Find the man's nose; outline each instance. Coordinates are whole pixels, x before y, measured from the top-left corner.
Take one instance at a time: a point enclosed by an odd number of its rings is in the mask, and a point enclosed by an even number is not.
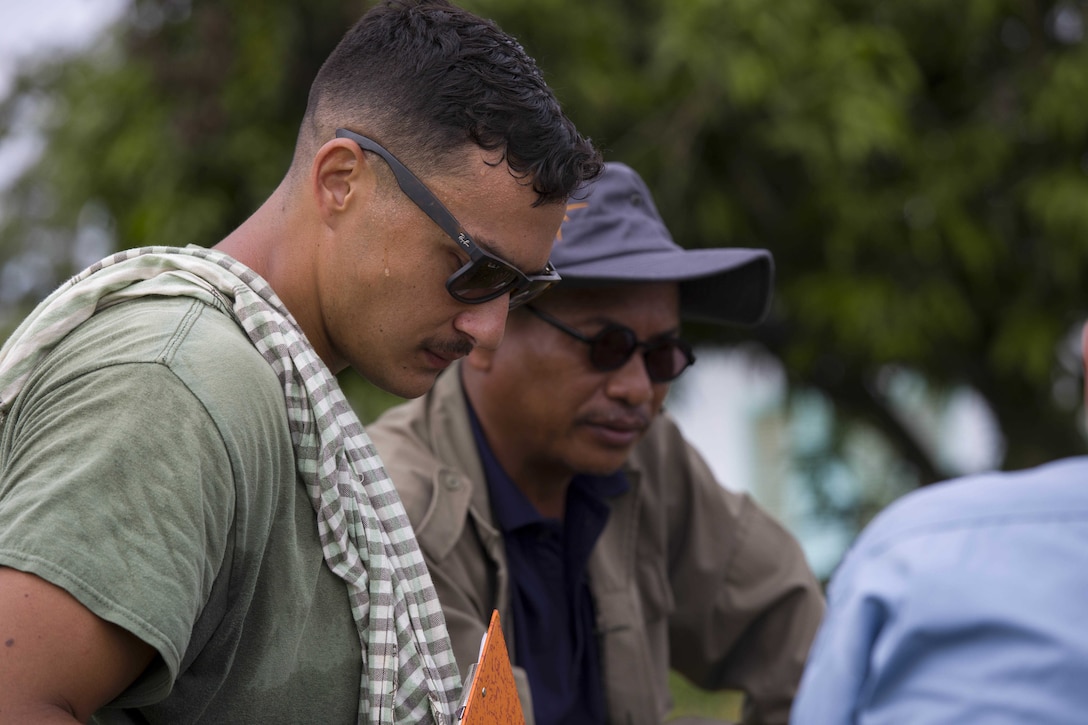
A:
[[[654,393],[654,384],[650,379],[641,350],[637,350],[619,369],[609,372],[606,384],[606,393],[614,399],[621,400],[632,407],[646,404],[652,401]]]
[[[454,327],[472,340],[475,346],[491,350],[496,349],[503,339],[507,317],[509,312],[509,303],[510,295],[506,294],[483,303],[466,306],[464,310],[455,317]]]

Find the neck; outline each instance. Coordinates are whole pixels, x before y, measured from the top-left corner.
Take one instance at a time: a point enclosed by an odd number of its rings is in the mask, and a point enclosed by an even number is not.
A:
[[[509,396],[489,385],[492,352],[476,350],[464,362],[459,371],[462,388],[477,418],[488,446],[505,473],[541,515],[549,518],[564,519],[567,492],[575,472],[551,459],[540,457],[531,430],[527,435],[521,426],[511,420],[507,406],[491,407],[495,401],[505,401]]]
[[[517,477],[512,476],[515,484],[540,514],[547,518],[562,520],[564,518],[566,497],[571,481],[569,477],[562,481],[543,481],[529,479],[523,474]]]
[[[317,286],[313,283],[312,246],[315,227],[305,219],[304,214],[293,203],[286,179],[261,206],[243,223],[215,246],[217,250],[229,255],[247,266],[266,280],[298,323],[306,337],[324,363],[335,374],[345,367],[325,342],[327,338],[323,331],[317,304],[313,296]]]
[[[480,414],[480,423],[489,446],[499,464],[515,485],[542,516],[560,520],[564,519],[566,496],[574,474],[566,468],[559,469],[553,464],[535,460],[531,452],[524,446],[504,435],[505,429],[501,426],[489,425],[484,416]]]
[[[265,202],[245,221],[214,247],[218,250],[224,252],[251,268],[271,284],[281,298],[280,288],[283,284],[280,271],[284,265],[277,255],[283,254],[288,246],[285,239],[290,236],[292,215],[286,204],[288,195],[282,183]]]

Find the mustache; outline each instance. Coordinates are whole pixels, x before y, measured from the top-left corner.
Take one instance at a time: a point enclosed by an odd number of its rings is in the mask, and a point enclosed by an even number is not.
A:
[[[428,342],[425,347],[434,353],[444,358],[451,359],[458,359],[466,356],[474,349],[474,344],[469,340],[465,338],[459,338],[454,340],[436,340]]]
[[[622,429],[645,431],[652,421],[653,416],[648,409],[644,410],[640,408],[634,409],[621,409],[614,408],[605,410],[591,411],[583,417],[584,422],[591,424]]]

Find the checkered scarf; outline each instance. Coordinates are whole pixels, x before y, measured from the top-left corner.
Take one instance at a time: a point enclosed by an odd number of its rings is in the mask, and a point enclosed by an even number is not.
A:
[[[326,565],[345,582],[365,659],[357,715],[360,723],[451,723],[461,683],[439,602],[403,506],[371,441],[328,368],[320,360],[295,321],[266,281],[247,267],[223,254],[191,245],[185,248],[151,247],[128,250],[99,261],[61,286],[37,307],[0,349],[0,424],[34,368],[66,334],[104,307],[145,295],[194,297],[229,311],[277,375],[283,385],[297,468],[315,510]]]

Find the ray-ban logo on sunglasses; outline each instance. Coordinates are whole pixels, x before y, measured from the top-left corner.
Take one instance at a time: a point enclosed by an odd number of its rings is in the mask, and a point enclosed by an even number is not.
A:
[[[464,233],[460,233],[457,238],[457,242],[463,247],[467,249],[470,247],[471,243],[468,239]]]

